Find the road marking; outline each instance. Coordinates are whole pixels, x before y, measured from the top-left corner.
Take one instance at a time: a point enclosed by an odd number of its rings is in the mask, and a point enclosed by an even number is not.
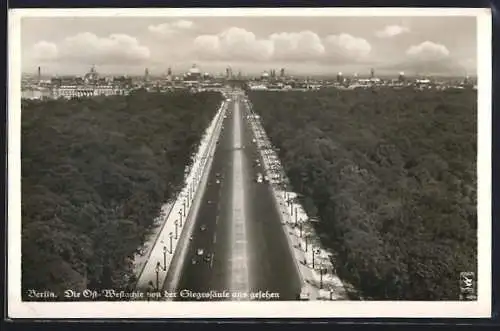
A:
[[[231,234],[232,251],[231,262],[231,280],[230,289],[233,291],[244,292],[248,292],[249,288],[249,283],[246,234],[245,203],[244,181],[243,174],[243,151],[239,149],[242,145],[242,137],[241,118],[240,114],[239,103],[235,101],[234,106],[234,114],[233,121],[234,125],[233,136],[233,147],[235,148],[233,152],[233,165],[232,209],[231,219],[232,223]]]
[[[214,253],[212,253],[211,256],[210,264],[210,268],[214,267],[213,266],[214,257]]]
[[[213,240],[214,245],[216,242],[216,233],[214,233]]]

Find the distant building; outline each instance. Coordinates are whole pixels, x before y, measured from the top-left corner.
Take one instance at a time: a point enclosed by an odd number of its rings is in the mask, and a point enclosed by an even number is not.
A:
[[[405,82],[405,76],[404,72],[400,72],[399,74],[398,81],[401,83]]]
[[[261,78],[260,76],[261,80],[267,81],[268,79],[269,81],[269,73],[266,71],[265,71],[261,74]]]
[[[132,79],[131,77],[123,76],[112,77],[112,85],[119,88],[131,88],[133,85]]]
[[[342,72],[339,72],[337,75],[337,81],[340,85],[341,84],[344,82],[344,78]]]
[[[85,74],[84,78],[84,82],[87,84],[93,84],[97,83],[99,76],[95,68],[95,66],[92,66],[89,72]]]
[[[186,82],[190,82],[194,83],[195,82],[199,82],[202,78],[202,74],[200,70],[196,65],[197,64],[193,64],[193,65],[185,75],[184,77],[184,81]]]
[[[77,86],[60,86],[52,89],[52,98],[63,98],[88,97],[98,96],[102,95],[104,96],[125,94],[125,90],[111,86],[97,86],[93,87]]]

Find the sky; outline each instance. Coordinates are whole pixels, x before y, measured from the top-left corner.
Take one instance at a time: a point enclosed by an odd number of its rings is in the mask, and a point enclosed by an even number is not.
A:
[[[329,74],[338,73],[368,75],[372,67],[377,74],[396,74],[402,71],[409,75],[476,75],[477,59],[477,49],[476,18],[466,16],[416,17],[306,17],[196,17],[23,17],[21,23],[21,54],[22,72],[34,73],[40,65],[43,75],[84,74],[94,64],[100,74],[143,74],[146,67],[152,75],[165,74],[170,66],[175,73],[183,73],[195,63],[202,71],[222,74],[229,65],[236,74],[240,69],[243,74],[258,74],[265,70],[285,68],[288,74]]]

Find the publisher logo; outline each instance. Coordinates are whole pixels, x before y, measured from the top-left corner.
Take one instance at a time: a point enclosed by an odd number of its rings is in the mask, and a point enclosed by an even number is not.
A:
[[[461,272],[460,275],[460,300],[477,300],[477,283],[476,279],[475,274],[474,272]]]

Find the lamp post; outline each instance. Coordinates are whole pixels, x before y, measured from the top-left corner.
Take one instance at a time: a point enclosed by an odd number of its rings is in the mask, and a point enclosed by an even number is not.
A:
[[[159,291],[159,273],[161,266],[160,267],[160,262],[157,262],[156,269],[156,290]]]
[[[324,288],[323,287],[323,262],[321,262],[320,265],[320,289]]]
[[[300,235],[301,239],[303,235],[303,222],[302,219],[299,223]]]
[[[178,211],[179,217],[179,218],[181,221],[182,223],[182,210],[180,210]]]
[[[314,248],[312,248],[312,267],[314,270],[315,266],[315,255],[319,253],[320,250],[318,249],[314,250]]]
[[[183,215],[185,218],[186,214],[186,201],[184,201],[183,204]]]
[[[174,223],[175,225],[175,238],[177,241],[178,237],[178,229],[179,221],[177,220],[176,219]]]
[[[163,270],[166,271],[166,257],[167,247],[165,246],[163,246],[163,251],[164,265]]]
[[[172,232],[169,233],[170,245],[170,251],[169,249],[170,254],[173,254],[173,244],[172,242],[173,236]]]
[[[306,234],[305,237],[305,252],[309,251],[308,250],[308,243],[309,235]]]
[[[298,220],[297,219],[297,207],[295,207],[295,224],[297,225]]]

